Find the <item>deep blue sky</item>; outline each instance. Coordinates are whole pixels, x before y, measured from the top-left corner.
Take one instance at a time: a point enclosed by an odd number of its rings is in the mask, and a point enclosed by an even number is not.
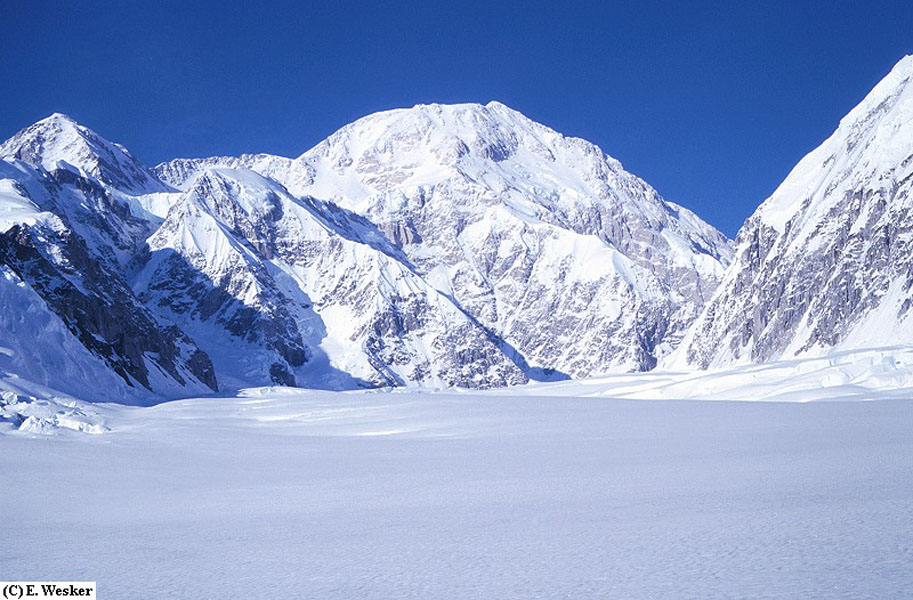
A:
[[[2,138],[54,111],[64,112],[127,147],[150,165],[171,157],[266,152],[296,156],[344,124],[371,112],[419,103],[499,100],[560,131],[594,141],[670,199],[689,207],[731,236],[800,158],[830,134],[839,120],[904,54],[913,53],[913,2],[722,2],[718,4],[578,2],[326,2],[46,2],[31,0],[3,3],[0,48],[0,134]]]

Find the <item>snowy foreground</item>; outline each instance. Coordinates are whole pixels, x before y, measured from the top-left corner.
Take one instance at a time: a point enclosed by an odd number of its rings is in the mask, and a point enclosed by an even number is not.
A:
[[[913,352],[894,349],[696,375],[654,374],[618,376],[581,383],[559,383],[485,393],[417,391],[334,393],[260,387],[231,398],[197,398],[141,408],[55,400],[20,401],[8,392],[16,382],[4,381],[0,445],[0,571],[6,579],[98,580],[100,598],[392,598],[905,597],[913,588]]]

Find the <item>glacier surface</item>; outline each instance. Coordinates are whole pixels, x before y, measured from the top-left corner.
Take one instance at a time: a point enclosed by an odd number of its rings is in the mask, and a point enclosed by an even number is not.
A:
[[[626,374],[582,382],[559,382],[488,391],[406,390],[335,392],[273,387],[247,389],[235,396],[194,398],[145,407],[86,403],[60,397],[28,398],[22,388],[14,398],[7,390],[0,418],[1,539],[0,570],[22,579],[91,579],[108,598],[160,597],[487,598],[625,597],[778,598],[903,597],[913,584],[913,477],[913,402],[913,351],[891,348],[835,357],[706,372]]]

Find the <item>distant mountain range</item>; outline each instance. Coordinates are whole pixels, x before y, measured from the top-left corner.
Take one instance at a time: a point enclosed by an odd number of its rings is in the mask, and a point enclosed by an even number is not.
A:
[[[562,135],[499,103],[420,106],[378,113],[349,124],[296,159],[260,154],[173,160],[148,169],[129,152],[62,114],[51,115],[0,144],[0,372],[89,399],[141,401],[272,384],[335,389],[384,386],[489,387],[663,367],[700,368],[912,341],[913,265],[908,211],[913,203],[913,57],[907,57],[842,121],[836,133],[802,161],[740,231],[735,244],[688,210],[664,199],[592,143]]]

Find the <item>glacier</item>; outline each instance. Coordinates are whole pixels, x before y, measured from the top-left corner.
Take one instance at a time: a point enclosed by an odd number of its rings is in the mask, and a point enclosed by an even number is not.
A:
[[[397,389],[341,392],[272,387],[137,407],[46,398],[41,405],[18,398],[0,408],[2,546],[0,569],[25,579],[96,579],[107,598],[198,597],[443,598],[618,597],[789,598],[903,597],[913,584],[911,507],[913,357],[909,350],[886,349],[831,360],[808,359],[703,372],[616,374],[592,381],[537,383],[490,391]]]

